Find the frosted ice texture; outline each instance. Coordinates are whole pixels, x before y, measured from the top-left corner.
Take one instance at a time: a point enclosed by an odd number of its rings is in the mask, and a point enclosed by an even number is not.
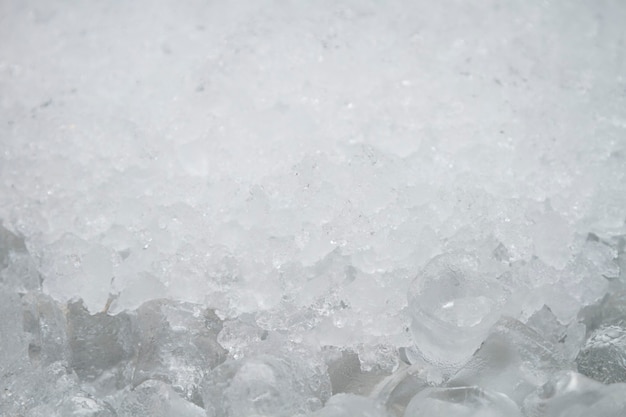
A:
[[[277,2],[273,0],[89,2],[70,4],[57,0],[5,0],[0,7],[0,415],[188,415],[267,408],[282,413],[320,411],[332,393],[340,412],[355,415],[372,400],[397,417],[425,384],[453,392],[460,378],[478,387],[465,392],[471,398],[510,398],[524,403],[555,369],[577,369],[604,382],[617,378],[606,366],[621,359],[620,343],[596,344],[623,324],[626,259],[626,115],[625,4],[621,1],[584,2],[406,1]],[[570,405],[585,416],[620,397],[620,385],[596,385],[565,395],[562,403],[541,397],[553,415],[567,414]],[[201,382],[219,376],[229,395],[219,400]],[[459,403],[446,399],[442,407],[471,409],[479,402]],[[265,395],[255,400],[244,393],[249,389]],[[285,376],[274,384],[262,375]],[[406,369],[421,369],[414,379]]]

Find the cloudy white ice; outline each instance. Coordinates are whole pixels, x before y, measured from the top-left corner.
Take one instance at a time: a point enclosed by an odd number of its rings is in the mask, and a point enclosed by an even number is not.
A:
[[[4,416],[177,417],[359,417],[546,417],[569,416],[623,417],[626,413],[626,3],[622,0],[316,1],[282,0],[136,0],[130,1],[0,0],[0,414]]]

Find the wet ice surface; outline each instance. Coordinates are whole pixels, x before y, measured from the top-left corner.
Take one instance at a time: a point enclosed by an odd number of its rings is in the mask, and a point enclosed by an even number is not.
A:
[[[85,2],[69,5],[60,1],[14,0],[0,2],[0,414],[10,416],[319,416],[626,416],[626,33],[626,6],[620,1],[499,2],[495,1],[391,2],[187,1]]]

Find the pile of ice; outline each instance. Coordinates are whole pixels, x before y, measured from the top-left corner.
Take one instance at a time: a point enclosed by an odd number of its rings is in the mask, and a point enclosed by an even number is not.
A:
[[[571,416],[626,416],[626,4],[622,1],[315,1],[112,1],[11,0],[0,2],[0,413],[4,416],[149,416],[274,417]]]

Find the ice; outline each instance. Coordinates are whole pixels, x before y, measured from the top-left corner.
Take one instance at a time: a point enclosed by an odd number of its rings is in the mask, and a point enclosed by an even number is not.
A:
[[[412,317],[411,333],[417,349],[425,359],[445,368],[455,369],[470,357],[483,341],[489,329],[498,319],[503,305],[507,298],[506,289],[493,277],[488,276],[480,268],[478,259],[468,253],[458,252],[440,255],[429,262],[413,282],[409,294],[409,306]]]
[[[403,416],[407,405],[416,394],[432,384],[427,375],[422,364],[414,364],[410,366],[402,364],[394,373],[378,384],[370,395],[375,398],[386,407],[391,414],[398,416]]]
[[[626,276],[626,49],[626,3],[620,0],[531,2],[522,0],[412,1],[145,0],[104,2],[69,2],[61,0],[0,0],[0,416],[206,414],[233,417],[366,412],[402,416],[413,396],[462,392],[471,402],[442,401],[441,406],[486,414],[503,394],[519,405],[553,374],[576,369],[601,381],[624,380],[620,368]],[[616,399],[620,385],[584,389],[577,406],[593,416],[593,398]]]
[[[578,372],[586,376],[606,384],[621,382],[626,382],[626,329],[620,326],[603,326],[591,333],[585,344],[582,348],[576,360],[578,367]]]
[[[0,316],[2,319],[0,322],[0,353],[0,368],[2,372],[0,375],[0,381],[14,374],[19,374],[24,369],[28,369],[28,339],[22,328],[22,320],[23,316],[19,296],[6,289],[0,287]]]
[[[40,287],[41,281],[37,266],[26,249],[24,240],[19,236],[6,229],[0,221],[0,283],[3,283],[10,288],[15,288],[20,291],[36,290]]]
[[[107,301],[114,290],[112,284],[114,275],[113,270],[115,265],[120,262],[119,255],[109,249],[97,244],[91,244],[75,235],[65,234],[57,241],[45,248],[40,269],[45,278],[44,287],[47,293],[60,300],[67,301],[73,298],[81,298],[91,312],[101,311],[106,307]]]
[[[477,386],[505,394],[520,405],[528,394],[548,380],[552,374],[562,369],[567,369],[568,365],[558,348],[539,334],[519,321],[504,317],[496,323],[490,331],[489,335],[479,349],[467,363],[446,384],[453,387],[472,386]]]
[[[142,305],[136,312],[137,331],[139,336],[137,356],[134,365],[132,384],[136,386],[149,379],[161,380],[171,385],[183,398],[196,404],[202,404],[199,385],[206,374],[226,359],[226,351],[217,343],[217,334],[222,330],[222,322],[212,311],[191,303],[177,303],[166,300],[155,300]]]
[[[130,316],[125,313],[113,316],[103,312],[91,315],[81,301],[67,303],[67,335],[70,354],[70,365],[81,380],[92,383],[102,392],[114,392],[126,386],[132,377],[132,360],[136,354],[137,344],[136,336],[134,335]]]
[[[42,413],[40,417],[51,416],[86,417],[117,417],[118,415],[111,406],[86,395],[77,395],[71,397],[65,398],[58,406],[57,410],[46,410],[46,413]]]
[[[413,398],[407,407],[404,417],[424,417],[438,415],[454,417],[497,417],[502,416],[523,417],[518,408],[505,394],[483,390],[477,387],[460,387],[456,388],[428,388],[422,391]]]
[[[28,349],[30,362],[40,366],[46,366],[58,361],[68,361],[70,358],[70,351],[68,342],[67,327],[67,319],[64,309],[50,297],[43,294],[32,293],[22,297],[23,313],[23,330],[29,333],[29,345]]]
[[[577,355],[585,340],[586,326],[575,319],[567,325],[561,324],[550,308],[544,305],[541,309],[535,312],[527,321],[526,325],[537,332],[544,339],[552,344],[562,355],[566,361],[573,361]]]
[[[626,411],[626,384],[618,384],[604,385],[572,371],[564,371],[556,374],[543,386],[529,396],[524,403],[524,410],[527,417],[559,417],[566,416],[581,417],[591,415],[599,417],[616,417],[623,416]]]
[[[353,394],[337,394],[329,399],[324,408],[312,414],[312,417],[349,417],[353,416],[372,417],[391,417],[380,404],[370,398],[365,397]]]
[[[256,416],[268,415],[283,417],[304,415],[321,407],[328,394],[328,377],[306,369],[309,365],[298,358],[287,358],[264,354],[260,356],[248,358],[237,361],[229,360],[211,371],[203,382],[203,401],[209,417],[223,417],[239,415]]]
[[[333,394],[344,393],[349,393],[363,395],[369,395],[373,389],[386,375],[379,371],[367,371],[363,370],[358,356],[355,352],[343,350],[339,351],[329,349],[326,353],[327,357],[326,361]]]
[[[168,384],[154,380],[148,380],[137,386],[125,396],[119,408],[118,417],[132,417],[141,415],[159,417],[205,417],[206,415],[203,409],[181,398]]]
[[[96,398],[81,389],[78,377],[68,366],[65,361],[58,361],[44,367],[27,370],[18,375],[11,375],[3,384],[3,390],[0,396],[0,411],[4,416],[23,415],[27,417],[37,417],[52,416],[56,417],[75,416],[104,417],[113,417],[117,415],[111,405],[102,399]]]

